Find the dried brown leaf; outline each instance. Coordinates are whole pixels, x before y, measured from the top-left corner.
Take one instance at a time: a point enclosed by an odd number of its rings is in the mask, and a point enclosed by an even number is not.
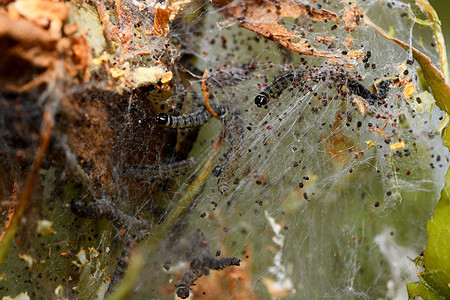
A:
[[[342,19],[345,23],[345,27],[344,25],[345,30],[347,30],[351,32],[355,30],[356,30],[359,25],[360,21],[360,16],[362,15],[359,10],[359,6],[355,3],[351,3],[346,1],[342,1],[343,5],[344,5],[345,11],[343,16]]]
[[[13,19],[5,13],[0,12],[0,54],[3,62],[0,66],[0,88],[12,91],[20,92],[23,91],[23,86],[32,82],[41,82],[41,78],[46,78],[49,74],[45,71],[51,68],[57,59],[56,44],[56,40],[52,37],[50,33],[32,22],[21,17],[17,19]]]
[[[192,292],[194,299],[223,299],[246,300],[252,300],[256,299],[251,281],[252,255],[252,245],[247,245],[245,248],[245,253],[247,254],[247,258],[243,261],[239,267],[229,267],[221,271],[212,271],[209,276],[203,276],[196,281],[196,285],[192,287]]]
[[[194,1],[190,0],[168,0],[166,3],[166,8],[170,15],[169,17],[170,21],[172,21],[182,12]]]
[[[16,92],[24,92],[53,80],[56,76],[55,65],[62,60],[68,75],[74,77],[80,72],[84,72],[84,80],[89,80],[90,76],[89,68],[91,61],[91,53],[89,45],[83,35],[77,35],[77,25],[68,23],[63,29],[63,24],[67,19],[69,11],[66,5],[62,2],[57,2],[41,0],[33,0],[27,1],[23,0],[14,3],[9,6],[6,12],[0,12],[0,54],[5,62],[0,67],[0,88]]]
[[[154,26],[153,30],[155,35],[162,36],[164,37],[167,36],[170,30],[169,25],[169,20],[170,12],[166,10],[161,8],[157,8],[156,10],[154,22]]]
[[[10,7],[9,5],[9,10],[14,9],[21,15],[36,24],[43,28],[49,28],[48,30],[52,38],[57,39],[61,37],[62,33],[63,22],[67,19],[69,14],[69,10],[67,6],[62,2],[58,2],[45,0],[21,0],[14,2]]]
[[[365,21],[368,25],[372,27],[385,38],[396,43],[400,46],[407,51],[411,51],[414,58],[420,65],[422,69],[423,74],[434,95],[436,102],[440,109],[444,110],[445,112],[450,113],[450,100],[448,95],[450,95],[450,86],[446,82],[445,78],[443,74],[432,62],[430,58],[426,55],[422,53],[417,49],[402,41],[396,38],[391,37],[386,33],[382,29],[367,18],[366,17]]]
[[[230,4],[229,1],[214,1],[215,6],[222,7],[222,11],[225,16],[236,21],[242,26],[301,54],[327,58],[335,60],[347,61],[349,57],[346,57],[340,53],[334,53],[322,51],[315,48],[310,44],[306,38],[300,38],[300,33],[296,31],[292,31],[288,32],[287,29],[278,23],[282,18],[290,17],[295,19],[303,16],[307,16],[313,21],[333,20],[339,22],[338,14],[325,10],[317,11],[306,4],[284,0],[278,1],[277,5],[274,6],[273,2],[269,1],[252,0],[250,1],[244,1]]]

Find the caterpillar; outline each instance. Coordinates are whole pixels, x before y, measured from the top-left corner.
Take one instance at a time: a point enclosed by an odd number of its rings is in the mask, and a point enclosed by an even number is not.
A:
[[[114,269],[109,286],[108,287],[107,294],[111,293],[114,289],[117,284],[123,280],[126,271],[130,262],[131,250],[147,236],[149,232],[145,230],[141,230],[134,236],[128,238],[126,246],[123,249],[120,255],[117,260],[117,264]]]
[[[347,90],[351,93],[366,99],[370,105],[381,104],[383,103],[383,99],[387,96],[385,93],[379,95],[375,94],[370,91],[356,79],[344,72],[344,70],[340,69],[335,72],[331,71],[325,71],[319,72],[319,68],[311,69],[304,71],[297,71],[288,73],[278,78],[271,84],[264,88],[254,99],[256,106],[261,107],[266,105],[270,99],[279,97],[283,91],[298,80],[299,84],[308,79],[314,82],[325,81],[328,74],[330,80],[341,85],[346,86]]]
[[[215,177],[219,177],[222,171],[222,166],[220,165],[218,165],[214,167],[212,171],[212,173]]]
[[[218,189],[224,196],[228,195],[228,189],[229,183],[235,172],[239,166],[239,160],[241,157],[241,150],[243,142],[244,130],[244,123],[237,105],[215,104],[211,104],[212,108],[219,116],[224,125],[224,134],[229,143],[229,147],[224,155],[225,159],[222,166],[220,166],[220,174],[218,171]],[[211,115],[203,105],[202,109],[191,114],[187,114],[177,117],[162,113],[157,116],[157,120],[158,124],[175,128],[184,128],[202,125],[210,119]],[[136,169],[140,169],[142,168],[137,166]],[[132,174],[137,173],[131,170]]]
[[[363,98],[367,100],[370,105],[381,104],[382,100],[378,95],[371,92],[359,82],[353,78],[350,77],[346,78],[345,83],[349,91],[350,91],[354,94]]]
[[[95,219],[100,218],[110,213],[110,209],[109,202],[104,199],[100,199],[96,201],[92,202],[85,202],[77,198],[74,198],[71,203],[71,208],[72,212],[78,216],[84,218],[91,219]]]
[[[204,275],[207,276],[210,270],[221,270],[229,266],[240,266],[240,259],[233,257],[228,257],[217,259],[213,258],[210,256],[201,254],[191,262],[190,267],[183,275],[177,283],[175,291],[178,297],[184,299],[188,298],[190,293],[189,290],[190,286],[194,284],[197,279]]]
[[[229,142],[229,147],[226,151],[224,155],[225,159],[221,167],[220,172],[218,175],[218,189],[224,196],[228,196],[228,188],[230,180],[234,176],[235,172],[239,166],[240,162],[242,145],[243,145],[244,133],[244,122],[241,116],[237,106],[233,110],[228,113],[226,117],[223,118],[224,126],[224,130],[225,136]]]
[[[172,116],[166,113],[161,113],[156,117],[156,121],[158,125],[166,126],[172,128],[176,128],[180,129],[200,126],[207,122],[211,118],[211,114],[208,111],[204,105],[201,109],[192,113],[179,116]],[[218,117],[222,117],[226,114],[227,110],[226,105],[215,104],[211,104],[212,109],[220,116]]]
[[[277,78],[273,83],[268,86],[255,97],[255,103],[258,107],[262,107],[268,103],[269,99],[279,97],[283,91],[293,83],[296,79],[301,77],[303,73],[290,72],[282,76]]]
[[[71,201],[71,208],[72,212],[78,216],[83,218],[94,219],[100,218],[104,216],[118,229],[127,228],[132,228],[136,230],[150,228],[151,224],[146,220],[140,220],[135,217],[128,215],[123,212],[117,207],[108,199],[99,199],[92,202],[85,202],[76,198]]]
[[[123,168],[122,175],[126,177],[130,177],[142,179],[152,178],[165,179],[170,179],[186,173],[191,169],[197,164],[197,160],[192,157],[185,160],[180,161],[168,164],[154,165],[137,165],[127,166]]]

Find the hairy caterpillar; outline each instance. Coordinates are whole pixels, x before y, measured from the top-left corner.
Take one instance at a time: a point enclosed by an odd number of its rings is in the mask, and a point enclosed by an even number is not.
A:
[[[239,166],[239,161],[241,157],[241,151],[244,138],[244,122],[241,116],[240,111],[237,105],[228,108],[228,113],[221,117],[224,125],[224,130],[225,138],[228,140],[229,146],[224,155],[224,161],[220,168],[220,172],[218,172],[218,184],[217,182],[218,189],[224,196],[228,196],[229,183]]]
[[[240,266],[240,259],[233,257],[228,257],[217,259],[213,258],[208,255],[201,254],[192,261],[190,265],[190,269],[187,270],[176,284],[176,289],[175,291],[178,297],[185,299],[189,297],[189,289],[199,277],[209,275],[209,270],[221,270],[229,266]]]
[[[224,125],[224,130],[225,136],[229,142],[229,147],[224,155],[225,159],[221,167],[220,172],[218,176],[218,189],[224,196],[228,195],[228,186],[231,179],[234,176],[235,172],[239,166],[239,161],[241,157],[241,151],[244,138],[244,122],[240,114],[240,111],[236,105],[223,119]]]
[[[353,78],[349,77],[344,79],[342,79],[347,87],[349,91],[350,91],[354,94],[363,98],[367,100],[370,105],[381,104],[383,99],[378,96],[378,95],[371,92],[359,82]]]
[[[343,70],[339,69],[336,71],[325,71],[319,72],[319,68],[315,69],[311,69],[304,71],[291,72],[279,77],[272,83],[263,89],[254,99],[256,106],[261,107],[266,105],[270,99],[278,98],[284,90],[293,84],[294,84],[297,80],[300,86],[304,81],[309,80],[314,81],[312,82],[326,81],[328,74],[330,80],[335,82],[336,84],[346,86],[348,91],[367,100],[370,105],[381,104],[383,103],[382,99],[387,96],[383,94],[380,96],[371,92],[366,88],[356,79],[345,73]]]
[[[134,217],[128,215],[123,212],[118,208],[108,199],[99,199],[93,202],[85,202],[76,198],[71,201],[71,210],[78,216],[84,218],[95,219],[100,218],[104,216],[118,229],[125,228],[131,228],[137,230],[143,229],[152,227],[148,221],[144,220],[140,220]]]
[[[76,198],[71,201],[71,210],[78,216],[83,218],[94,219],[100,218],[110,213],[111,207],[110,209],[109,201],[105,199],[100,199],[93,202],[85,202]]]
[[[202,125],[207,122],[211,118],[211,114],[207,110],[204,105],[202,108],[192,113],[179,116],[172,116],[168,114],[164,113],[160,113],[156,118],[157,124],[168,127],[181,129],[183,128],[196,127]],[[227,111],[226,106],[218,104],[211,104],[212,109],[221,117],[225,115]]]
[[[268,103],[269,99],[279,97],[283,91],[293,83],[296,79],[301,77],[302,73],[291,72],[277,78],[273,83],[268,86],[255,97],[255,103],[258,107],[262,107]]]
[[[164,179],[168,179],[182,175],[186,173],[197,164],[197,160],[192,157],[185,160],[180,161],[168,164],[152,165],[136,165],[128,166],[124,167],[123,172],[123,176],[137,178],[142,179],[153,178]]]
[[[229,147],[224,155],[225,159],[222,166],[220,166],[220,173],[218,172],[218,189],[225,197],[228,193],[228,189],[229,183],[239,165],[239,160],[241,157],[241,151],[244,133],[244,122],[241,117],[239,109],[237,105],[211,104],[214,111],[216,111],[224,125],[224,131],[225,137],[229,142]],[[168,126],[174,128],[182,128],[202,125],[210,119],[211,115],[204,106],[200,110],[190,114],[186,114],[178,117],[174,117],[167,114],[159,114],[157,118],[157,122],[162,125]],[[141,167],[135,167],[138,169]]]
[[[111,293],[114,289],[117,284],[123,280],[126,271],[130,262],[131,251],[133,247],[134,247],[144,239],[149,233],[149,232],[145,230],[141,230],[134,236],[128,238],[126,246],[123,249],[120,255],[117,260],[117,264],[111,276],[111,280],[107,290],[107,294]]]

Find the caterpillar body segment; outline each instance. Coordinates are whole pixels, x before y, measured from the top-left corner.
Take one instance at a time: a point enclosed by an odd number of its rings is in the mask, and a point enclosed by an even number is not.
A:
[[[190,269],[184,273],[181,279],[177,282],[175,291],[178,297],[184,299],[188,298],[190,293],[189,291],[189,287],[199,278],[203,275],[203,270],[201,269]]]
[[[356,80],[352,78],[347,78],[346,82],[346,86],[350,92],[367,100],[370,106],[371,105],[375,105],[375,104],[379,105],[383,103],[382,99],[378,95],[373,93],[370,91],[359,82]]]
[[[104,199],[100,199],[93,202],[85,202],[77,198],[74,198],[71,203],[71,210],[78,216],[83,218],[92,219],[97,219],[109,214],[111,209],[110,205],[108,200]]]
[[[210,269],[217,270],[221,270],[229,266],[239,266],[240,264],[240,259],[239,259],[235,257],[223,257],[225,258],[215,259],[211,258],[211,259],[210,263],[209,261]]]

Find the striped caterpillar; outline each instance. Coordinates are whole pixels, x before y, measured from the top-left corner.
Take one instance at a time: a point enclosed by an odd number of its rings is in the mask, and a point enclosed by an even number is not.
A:
[[[172,116],[168,114],[164,113],[160,113],[156,118],[157,124],[173,128],[184,129],[182,128],[196,127],[202,125],[211,119],[211,114],[204,105],[201,109],[192,113],[179,116]],[[225,115],[227,111],[226,106],[218,104],[211,104],[212,109],[221,117]]]
[[[221,270],[229,266],[240,266],[240,259],[233,257],[228,257],[217,259],[214,258],[209,255],[201,254],[192,261],[188,270],[187,270],[176,284],[176,289],[175,291],[178,297],[184,299],[188,298],[190,293],[189,290],[190,286],[194,284],[197,279],[204,275],[206,276],[209,275],[210,270]]]
[[[225,159],[221,168],[220,172],[218,176],[218,183],[217,183],[219,191],[225,196],[229,195],[228,194],[228,187],[229,183],[235,172],[239,166],[241,155],[241,150],[243,142],[244,132],[244,122],[237,107],[229,113],[227,118],[224,118],[224,130],[226,138],[229,140],[229,147],[224,155]]]
[[[163,179],[170,179],[182,175],[186,173],[197,164],[197,160],[192,157],[185,160],[180,161],[168,164],[152,165],[137,165],[127,166],[123,168],[123,177],[130,177],[142,179],[154,178]]]
[[[111,276],[111,280],[107,290],[107,294],[111,293],[114,289],[117,284],[123,280],[125,274],[127,269],[130,262],[131,250],[145,238],[149,233],[149,232],[145,230],[141,230],[134,236],[128,238],[126,246],[123,249],[120,255],[117,260],[117,264]]]
[[[371,92],[358,81],[347,74],[342,69],[338,69],[335,71],[325,71],[319,72],[318,69],[310,69],[303,71],[291,72],[279,77],[272,83],[263,89],[254,99],[256,106],[261,107],[267,105],[269,100],[278,98],[285,89],[297,82],[299,86],[302,86],[306,80],[310,80],[314,82],[325,81],[327,76],[329,75],[329,79],[338,84],[338,91],[340,86],[345,86],[349,92],[367,100],[370,105],[381,104],[383,103],[383,98],[387,96],[384,93],[380,96]]]
[[[136,218],[126,214],[118,208],[108,199],[99,199],[92,202],[85,202],[76,198],[71,201],[71,210],[78,216],[83,218],[94,219],[100,218],[104,216],[118,229],[127,228],[131,228],[135,230],[139,230],[149,228],[151,227],[151,223],[145,220],[140,220]]]
[[[225,159],[221,168],[218,180],[218,189],[224,196],[228,195],[228,189],[229,183],[235,172],[239,166],[239,160],[241,157],[241,151],[244,133],[244,122],[241,117],[239,109],[237,105],[211,104],[212,109],[218,114],[224,125],[225,138],[228,140],[230,145],[224,155]],[[180,129],[188,127],[192,127],[201,125],[205,123],[211,118],[211,115],[204,106],[201,109],[195,112],[177,117],[162,113],[157,116],[157,123],[161,125]]]
[[[130,249],[138,244],[148,233],[145,229],[152,228],[151,223],[145,220],[139,220],[124,213],[118,208],[108,199],[100,199],[93,202],[85,202],[79,199],[73,199],[71,203],[71,210],[78,216],[83,218],[96,219],[105,216],[112,225],[119,229],[126,228],[136,230],[141,230],[134,236],[128,238],[127,245],[122,251],[112,275],[110,284],[106,293],[112,292],[116,284],[122,280],[128,266],[130,257]]]
[[[255,97],[255,103],[258,107],[262,107],[268,103],[269,99],[279,97],[284,90],[288,87],[296,80],[301,77],[302,73],[291,72],[277,78],[273,83],[268,86]]]

